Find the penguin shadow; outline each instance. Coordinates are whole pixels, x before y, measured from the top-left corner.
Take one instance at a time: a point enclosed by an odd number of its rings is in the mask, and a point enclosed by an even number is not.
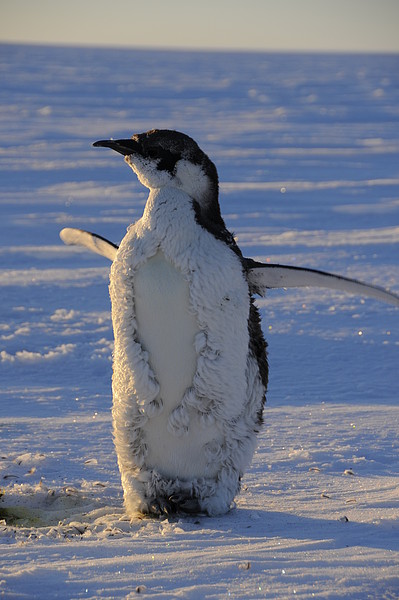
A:
[[[291,513],[263,510],[252,510],[239,507],[229,512],[229,518],[235,521],[236,527],[232,526],[236,534],[254,539],[266,538],[280,540],[289,539],[298,541],[298,551],[303,551],[305,547],[303,542],[309,542],[311,548],[315,548],[314,542],[319,542],[324,549],[335,549],[358,546],[393,551],[399,551],[399,524],[391,519],[383,520],[373,523],[363,523],[349,520],[343,513],[342,517],[335,519],[312,518]],[[295,552],[295,546],[289,549]],[[208,525],[212,526],[211,520]]]

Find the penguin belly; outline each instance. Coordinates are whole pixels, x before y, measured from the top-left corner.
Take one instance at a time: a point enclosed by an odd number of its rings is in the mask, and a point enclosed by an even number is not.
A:
[[[197,319],[190,304],[190,296],[189,283],[181,271],[168,261],[162,252],[158,251],[156,255],[149,259],[136,270],[134,281],[134,293],[138,340],[148,355],[148,360],[160,388],[158,398],[162,404],[161,412],[149,418],[143,428],[144,439],[148,450],[146,461],[147,466],[167,478],[177,478],[185,480],[201,477],[214,477],[219,467],[210,461],[205,448],[208,443],[220,442],[222,436],[215,425],[207,426],[200,422],[197,413],[188,407],[183,408],[186,413],[186,426],[183,432],[175,430],[170,426],[174,411],[179,410],[185,393],[192,386],[197,367],[197,356],[195,348],[195,339],[200,330]]]

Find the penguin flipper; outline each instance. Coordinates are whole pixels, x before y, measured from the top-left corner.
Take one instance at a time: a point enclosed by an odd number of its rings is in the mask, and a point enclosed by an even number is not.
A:
[[[73,228],[65,228],[60,231],[60,237],[66,245],[76,245],[84,247],[95,253],[102,255],[112,261],[114,260],[118,247],[116,244],[114,244],[101,236],[84,230]]]
[[[245,259],[247,268],[249,284],[254,293],[264,296],[267,289],[278,288],[313,287],[328,288],[347,292],[353,294],[362,295],[376,299],[393,305],[399,308],[399,296],[389,291],[379,287],[341,276],[322,271],[294,266],[289,266],[274,264],[266,264],[260,263],[251,259]]]

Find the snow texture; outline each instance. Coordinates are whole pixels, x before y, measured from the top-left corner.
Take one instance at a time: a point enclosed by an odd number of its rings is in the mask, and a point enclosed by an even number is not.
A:
[[[57,234],[62,227],[82,227],[119,243],[128,225],[142,216],[147,193],[113,153],[91,148],[91,142],[101,138],[121,138],[156,127],[181,130],[193,137],[217,165],[221,182],[221,208],[245,255],[260,260],[327,270],[399,291],[399,60],[397,55],[322,55],[203,53],[8,46],[1,47],[0,258],[1,316],[0,395],[1,458],[0,593],[6,598],[161,598],[366,598],[391,599],[399,597],[398,359],[399,355],[398,310],[391,306],[326,290],[272,291],[258,302],[269,347],[270,381],[264,426],[255,456],[243,480],[236,507],[224,516],[129,520],[124,511],[121,484],[112,437],[111,388],[113,340],[108,290],[109,262],[104,258],[61,243]]]

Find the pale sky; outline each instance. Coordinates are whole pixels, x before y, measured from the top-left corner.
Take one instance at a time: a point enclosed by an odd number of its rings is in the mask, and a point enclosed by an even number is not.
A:
[[[399,52],[399,0],[163,0],[0,0],[0,41],[39,43],[109,46],[220,49],[346,51]]]

